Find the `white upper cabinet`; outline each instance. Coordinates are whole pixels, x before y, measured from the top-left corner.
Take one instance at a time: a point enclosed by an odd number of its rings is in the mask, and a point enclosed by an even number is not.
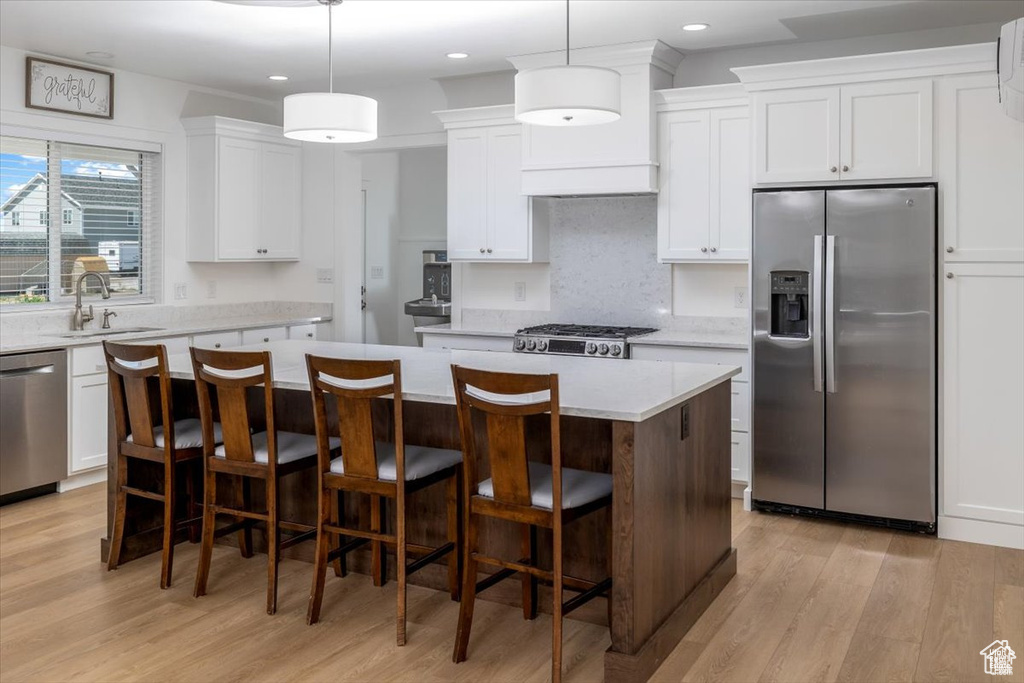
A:
[[[749,112],[742,86],[728,85],[658,91],[659,178],[658,217],[658,257],[660,262],[745,261],[749,258],[751,208]]]
[[[756,128],[755,143],[755,182],[762,183],[804,182],[835,180],[839,178],[840,116],[840,89],[835,87],[774,91],[757,94],[754,99]]]
[[[532,208],[532,200],[521,192],[522,127],[512,119],[512,106],[500,106],[436,112],[448,129],[448,259],[454,261],[543,262],[547,260],[548,240],[546,212]]]
[[[1024,124],[1005,115],[1000,106],[994,78],[990,73],[939,79],[936,84],[938,178],[943,212],[944,261],[1024,262],[1024,201],[1022,195],[1024,179]]]
[[[932,176],[932,118],[933,112],[931,79],[857,84],[842,87],[840,91],[840,177],[845,180],[861,180],[899,178],[925,178]]]
[[[302,210],[301,179],[301,144],[284,139],[279,127],[211,116],[181,120],[188,134],[188,261],[256,261],[297,260],[300,254]]]
[[[902,178],[923,178],[932,176],[932,85],[930,79],[854,84],[837,87],[807,88],[761,92],[754,95],[756,125],[755,154],[755,181],[761,183],[805,182]]]

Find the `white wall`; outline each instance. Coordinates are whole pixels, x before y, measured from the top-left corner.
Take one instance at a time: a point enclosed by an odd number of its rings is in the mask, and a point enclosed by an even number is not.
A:
[[[676,264],[672,266],[672,312],[674,316],[747,318],[749,308],[745,305],[739,308],[735,306],[736,289],[742,289],[744,293],[744,300],[750,302],[747,293],[748,283],[747,264],[702,264]]]
[[[395,152],[382,152],[362,155],[362,186],[366,203],[364,255],[364,281],[366,288],[365,298],[367,305],[364,317],[364,338],[367,343],[396,344],[398,319],[396,314],[397,292],[395,253],[399,228],[399,154]]]
[[[185,203],[186,158],[185,135],[179,119],[184,116],[223,115],[272,124],[280,124],[280,103],[238,96],[180,82],[115,69],[115,118],[108,122],[71,115],[28,110],[24,105],[25,51],[0,46],[0,134],[31,133],[42,136],[79,135],[98,143],[131,147],[134,142],[161,145],[164,168],[164,202],[162,284],[165,303],[180,305],[212,303],[207,297],[207,283],[214,281],[217,303],[285,299],[281,294],[296,295],[298,288],[282,287],[281,282],[287,282],[288,270],[276,268],[274,264],[190,264],[185,261],[186,219]],[[173,300],[173,283],[186,283],[188,291],[188,300]]]

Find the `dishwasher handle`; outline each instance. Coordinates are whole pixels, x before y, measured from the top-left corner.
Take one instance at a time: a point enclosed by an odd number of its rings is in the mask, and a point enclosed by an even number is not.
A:
[[[55,371],[55,367],[52,363],[47,365],[41,365],[22,368],[18,368],[6,370],[0,370],[0,378],[8,378],[20,376],[32,375],[53,374]]]

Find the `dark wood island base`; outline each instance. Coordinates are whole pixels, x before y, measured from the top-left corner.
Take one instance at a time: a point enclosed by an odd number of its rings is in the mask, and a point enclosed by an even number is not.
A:
[[[613,580],[609,605],[599,598],[569,617],[609,625],[611,644],[605,655],[605,680],[611,683],[647,680],[736,573],[736,551],[731,547],[730,386],[728,378],[682,402],[638,422],[563,415],[561,422],[563,465],[613,474],[612,513],[596,512],[566,526],[564,541],[565,573],[593,581],[608,575],[609,566]],[[407,443],[444,448],[461,448],[455,405],[405,399],[405,429]],[[409,498],[409,540],[436,545],[446,535],[445,492],[427,489]],[[122,562],[160,550],[160,507],[142,502],[128,508]],[[283,481],[280,494],[282,518],[312,523],[316,513],[316,481],[311,472],[292,475]],[[277,388],[278,429],[313,433],[311,401],[308,391]],[[491,520],[481,526],[480,542],[490,553],[518,558],[520,535],[517,525]],[[180,418],[196,415],[195,387],[192,380],[174,379],[175,412]],[[544,460],[550,429],[543,419],[528,425],[528,451],[533,459]],[[410,583],[447,591],[447,568],[440,563],[410,577]],[[522,592],[516,582],[504,582],[482,593],[479,598],[519,606]],[[101,556],[106,559],[117,473],[115,457],[108,463],[108,537],[101,541]],[[346,515],[365,524],[369,517],[369,501],[346,495]],[[302,543],[286,551],[287,556],[312,562],[313,543]],[[349,569],[369,573],[369,554],[356,552]],[[375,407],[375,417],[384,425],[391,401],[382,399]],[[550,613],[550,594],[541,590],[539,607]],[[193,574],[181,566],[176,581],[190,583]],[[253,536],[257,551],[266,547],[258,528]],[[253,495],[258,507],[264,494],[254,484]],[[131,473],[156,479],[160,471]],[[539,548],[550,547],[550,541],[541,537]],[[233,544],[234,533],[220,540]],[[542,551],[540,563],[550,562]]]

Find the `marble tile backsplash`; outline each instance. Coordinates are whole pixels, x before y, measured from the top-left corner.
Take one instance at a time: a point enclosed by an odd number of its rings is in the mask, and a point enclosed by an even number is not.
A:
[[[95,314],[98,321],[104,308],[108,308],[117,312],[117,316],[113,322],[115,327],[122,328],[137,326],[147,326],[172,328],[193,326],[198,323],[225,319],[258,318],[273,316],[297,319],[331,315],[333,305],[326,303],[270,301],[266,302],[232,303],[190,306],[153,305],[137,306],[103,305],[109,302],[93,302]],[[67,309],[36,312],[3,312],[0,316],[0,335],[42,335],[65,332],[70,329],[72,311]],[[99,322],[95,322],[89,325],[94,328]]]
[[[491,329],[506,330],[550,322],[647,326],[667,330],[718,333],[743,332],[748,326],[745,318],[721,317],[673,316],[672,266],[657,262],[657,198],[652,196],[568,198],[553,200],[550,209],[550,311],[528,311],[470,308],[462,308],[462,327],[466,329]]]

